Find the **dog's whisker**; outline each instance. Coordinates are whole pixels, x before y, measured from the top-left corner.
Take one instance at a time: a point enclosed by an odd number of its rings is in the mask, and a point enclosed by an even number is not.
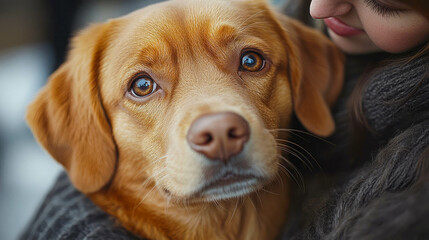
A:
[[[279,157],[290,167],[297,173],[299,178],[300,178],[301,182],[304,183],[303,177],[301,173],[292,162],[291,162],[285,157],[281,155]]]
[[[294,173],[295,171],[298,175],[298,178],[286,167],[282,165],[284,164],[278,163],[278,166],[282,169],[283,169],[287,172],[288,176],[292,178],[295,182],[301,189],[305,190],[303,177],[299,171],[295,168],[293,164],[289,162],[286,158],[280,155],[279,156],[280,158],[292,167],[293,170],[294,168]],[[300,181],[298,179],[299,177]],[[301,181],[301,185],[300,183]]]
[[[133,207],[132,216],[134,216],[135,212],[141,205],[144,201],[147,195],[151,193],[152,191],[156,186],[155,183],[153,187],[152,187],[150,191],[148,191],[144,197],[140,199],[140,201]]]
[[[295,157],[301,161],[309,170],[312,170],[313,168],[313,166],[309,160],[303,154],[296,150],[285,145],[279,144],[278,142],[278,147],[280,150],[285,152]]]
[[[230,224],[233,219],[234,216],[238,205],[239,198],[236,198],[235,201],[235,205],[232,213],[229,217],[228,220],[228,224]]]
[[[167,213],[167,209],[171,208],[170,207],[171,198],[172,197],[168,196],[165,198],[167,199],[166,204],[164,208],[164,213]]]
[[[299,135],[299,134],[303,134],[317,139],[322,141],[331,145],[335,145],[335,144],[327,140],[312,133],[306,131],[295,129],[277,128],[279,129],[267,129],[267,131],[272,132],[287,132],[293,134],[293,135],[298,137],[306,141],[307,141],[306,139]]]
[[[313,159],[316,161],[316,160],[310,152],[305,149],[305,148],[298,144],[290,140],[284,139],[276,139],[276,140],[290,144],[291,144],[299,148],[308,154]]]
[[[243,209],[245,206],[245,204],[246,200],[245,202],[246,198],[245,200],[244,196],[240,196],[240,209]]]
[[[152,192],[156,187],[156,185],[154,185],[145,195],[142,199],[141,201],[143,202]]]
[[[163,178],[161,177],[160,176],[165,175],[168,173],[165,171],[153,171],[155,172],[151,175],[147,176],[146,180],[142,183],[141,187],[144,188],[146,188],[148,184],[152,183],[156,184],[156,180],[159,176],[161,178],[158,179],[160,180]]]
[[[264,188],[260,189],[265,192],[270,193],[270,194],[279,196],[281,194],[273,192],[268,190]]]
[[[282,187],[283,190],[284,186],[284,185],[282,177],[279,172],[277,172],[275,178],[276,176],[277,181],[280,182],[280,183]],[[279,169],[283,174],[288,175],[288,174],[284,169],[280,168]],[[280,164],[279,162],[278,164]]]
[[[314,156],[308,151],[305,148],[298,144],[292,141],[284,139],[276,139],[276,141],[282,142],[284,143],[291,144],[297,147],[301,150],[305,152],[308,156],[310,156],[312,160],[316,163],[319,168],[319,169],[323,170],[322,168]],[[295,151],[304,157],[308,162],[311,166],[313,169],[313,165],[310,160],[305,157],[307,155],[305,155],[296,149],[291,147],[287,145],[284,146],[288,146],[291,149]]]
[[[150,184],[152,183],[155,185],[148,191],[147,191],[146,195],[142,198],[140,199],[139,203],[134,206],[132,211],[134,215],[134,213],[140,206],[146,198],[157,186],[156,182],[151,180],[155,177],[154,176],[150,176],[143,182],[142,187],[145,188]],[[160,175],[163,173],[161,172],[156,175]],[[166,176],[164,176],[160,178],[161,180]],[[167,202],[169,201],[167,198]],[[144,192],[146,192],[145,190]]]
[[[302,153],[298,150],[294,148],[291,146],[281,143],[277,143],[277,147],[281,150],[291,154],[297,158],[298,158],[301,160],[305,159],[306,165],[307,163],[311,166],[308,166],[309,169],[313,169],[313,166],[307,157]]]
[[[138,171],[136,174],[137,177],[141,176],[142,174],[146,173],[146,169],[147,170],[160,162],[162,160],[168,157],[168,154],[165,155],[153,161],[148,161],[147,166],[146,166]]]
[[[262,207],[263,205],[262,201],[259,195],[259,190],[258,192],[257,190],[256,195],[259,201],[260,206]]]
[[[215,200],[215,202],[219,208],[223,209],[224,210],[225,210],[224,206],[221,204],[223,203],[218,200]]]
[[[213,201],[216,207],[216,208],[220,208],[220,206],[218,200],[214,199],[216,200]]]
[[[142,203],[142,201],[137,198],[136,197],[133,208],[131,215],[133,219],[135,215],[135,212],[137,209]]]
[[[292,178],[291,175],[290,171],[287,170],[281,163],[277,163],[277,164],[279,167],[279,171],[280,171],[284,174],[291,178]],[[276,176],[280,181],[283,184],[282,178],[279,172]],[[281,186],[284,187],[284,185]]]
[[[161,175],[161,172],[156,170],[158,168],[156,167],[155,166],[153,173],[146,176],[146,181],[145,179],[144,183],[148,181],[154,180],[156,176],[157,177],[160,173]]]
[[[247,196],[247,200],[248,198],[251,204],[255,210],[256,213],[258,213],[257,209],[254,203],[253,202],[253,198],[249,196]]]
[[[278,134],[283,132],[290,133],[290,134],[303,140],[304,141],[308,142],[309,141],[298,133],[303,133],[299,130],[295,131],[295,129],[267,129],[267,131],[271,133],[275,133]],[[311,136],[314,136],[310,133],[307,133]]]

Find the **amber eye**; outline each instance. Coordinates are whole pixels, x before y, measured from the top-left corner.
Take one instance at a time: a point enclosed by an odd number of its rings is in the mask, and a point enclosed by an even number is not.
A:
[[[261,55],[255,52],[251,51],[247,52],[245,52],[241,57],[241,64],[240,68],[245,71],[254,72],[259,71],[263,69],[265,64],[265,61]]]
[[[139,76],[141,77],[137,77],[133,82],[130,89],[132,94],[137,97],[142,97],[150,95],[152,93],[157,90],[157,85],[154,80],[147,76]]]

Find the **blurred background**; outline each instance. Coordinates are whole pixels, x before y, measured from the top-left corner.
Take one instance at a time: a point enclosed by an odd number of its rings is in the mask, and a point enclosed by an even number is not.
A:
[[[0,240],[18,239],[19,234],[34,214],[37,208],[52,185],[62,168],[37,144],[25,122],[25,115],[26,107],[38,91],[45,83],[48,77],[62,62],[65,56],[69,39],[75,31],[93,22],[101,22],[127,13],[157,1],[154,0],[19,0],[0,0],[0,169]],[[284,0],[271,0],[278,5],[283,4]]]

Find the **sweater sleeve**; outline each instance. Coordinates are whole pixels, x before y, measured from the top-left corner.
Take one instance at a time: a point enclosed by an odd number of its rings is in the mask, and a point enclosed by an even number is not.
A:
[[[65,240],[70,239],[100,240],[117,239],[130,240],[139,239],[118,225],[114,219],[105,213],[95,205],[83,194],[78,191],[73,187],[66,174],[62,173],[57,179],[55,184],[46,197],[33,218],[24,230],[20,238],[23,240],[44,240],[48,239],[52,240],[59,239]]]
[[[427,167],[429,142],[429,121],[425,120],[398,134],[390,140],[388,144],[380,150],[375,159],[358,171],[344,187],[336,191],[330,198],[315,221],[301,234],[294,239],[410,239],[429,239],[429,218],[429,206],[428,199],[429,184],[427,180],[429,175]],[[427,179],[422,182],[418,179]]]

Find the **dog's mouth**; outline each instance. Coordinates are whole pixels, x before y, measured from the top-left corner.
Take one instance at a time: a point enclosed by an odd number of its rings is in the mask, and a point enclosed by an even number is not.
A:
[[[263,183],[265,182],[263,178],[252,174],[242,174],[230,172],[227,172],[208,182],[202,186],[201,190],[196,193],[195,196],[196,198],[206,202],[222,200],[238,197],[248,194],[257,190],[262,187]]]
[[[173,193],[165,188],[162,189],[164,194],[170,198],[170,199],[174,199],[179,202],[185,201],[188,204],[197,204],[201,203],[225,200],[243,196],[251,193],[256,191],[260,189],[268,182],[265,178],[251,174],[242,174],[230,172],[225,173],[220,175],[220,177],[216,177],[202,185],[194,194],[185,198],[175,198]]]

